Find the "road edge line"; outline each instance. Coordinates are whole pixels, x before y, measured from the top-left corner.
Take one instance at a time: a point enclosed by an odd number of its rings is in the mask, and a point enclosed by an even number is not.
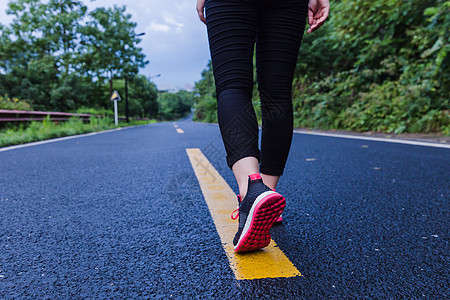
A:
[[[354,135],[349,135],[329,133],[325,133],[308,131],[298,130],[294,130],[294,133],[307,135],[311,135],[331,137],[339,138],[352,139],[366,140],[370,141],[383,142],[395,143],[411,145],[419,146],[434,147],[439,148],[450,149],[450,145],[441,143],[437,143],[417,141],[410,140],[394,139],[385,138],[377,137],[370,137]]]

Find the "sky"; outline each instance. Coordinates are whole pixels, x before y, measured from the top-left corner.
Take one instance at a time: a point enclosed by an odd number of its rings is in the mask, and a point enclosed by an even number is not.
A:
[[[156,84],[159,90],[175,91],[181,89],[191,90],[195,82],[200,80],[202,70],[206,68],[210,57],[207,39],[206,27],[198,18],[195,8],[196,0],[82,0],[90,11],[98,7],[127,6],[127,12],[132,15],[132,21],[137,23],[135,34],[146,33],[141,37],[142,41],[139,45],[150,62],[146,67],[140,70],[141,74],[152,77],[152,81]],[[5,13],[8,0],[0,0],[0,23],[7,24],[13,19]]]

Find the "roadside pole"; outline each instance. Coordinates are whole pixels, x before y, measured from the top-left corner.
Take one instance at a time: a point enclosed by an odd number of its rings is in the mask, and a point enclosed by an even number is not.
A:
[[[129,113],[128,96],[128,79],[126,75],[125,78],[125,95],[126,111],[126,122],[129,123]]]
[[[115,125],[118,126],[118,111],[117,104],[117,100],[114,100],[114,107],[115,121]]]
[[[122,99],[117,91],[118,90],[114,90],[114,91],[110,99],[112,101],[114,101],[114,113],[115,125],[118,126],[118,108],[117,101],[119,101]]]

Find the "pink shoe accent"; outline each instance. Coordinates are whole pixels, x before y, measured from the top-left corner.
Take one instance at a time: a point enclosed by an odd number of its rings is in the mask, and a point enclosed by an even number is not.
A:
[[[283,220],[283,218],[281,214],[275,222],[276,223],[282,222]],[[275,189],[271,189],[275,192],[277,190]]]
[[[235,210],[231,213],[231,219],[235,220],[238,219],[239,215],[239,208]]]
[[[236,210],[234,210],[231,214],[231,219],[235,220],[238,219],[239,215],[239,205],[242,200],[240,195],[237,195],[238,202],[238,206]],[[238,213],[235,215],[233,214]]]
[[[249,176],[252,181],[255,180],[262,179],[260,174],[258,173],[254,173],[256,174],[250,174]]]
[[[284,197],[277,193],[271,193],[264,197],[256,206],[252,215],[248,216],[251,221],[249,228],[240,239],[235,249],[235,252],[243,252],[255,250],[263,248],[269,245],[271,240],[270,233],[270,229],[282,212],[286,204]]]

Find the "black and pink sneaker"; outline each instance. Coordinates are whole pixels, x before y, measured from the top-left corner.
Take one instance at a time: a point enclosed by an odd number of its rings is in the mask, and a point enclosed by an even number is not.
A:
[[[233,220],[239,217],[239,228],[233,241],[234,247],[234,251],[238,253],[260,249],[269,245],[271,239],[270,234],[270,229],[280,216],[286,204],[284,197],[263,184],[260,174],[251,174],[249,180],[247,194],[243,200],[238,196],[239,207],[237,216],[232,215]]]

